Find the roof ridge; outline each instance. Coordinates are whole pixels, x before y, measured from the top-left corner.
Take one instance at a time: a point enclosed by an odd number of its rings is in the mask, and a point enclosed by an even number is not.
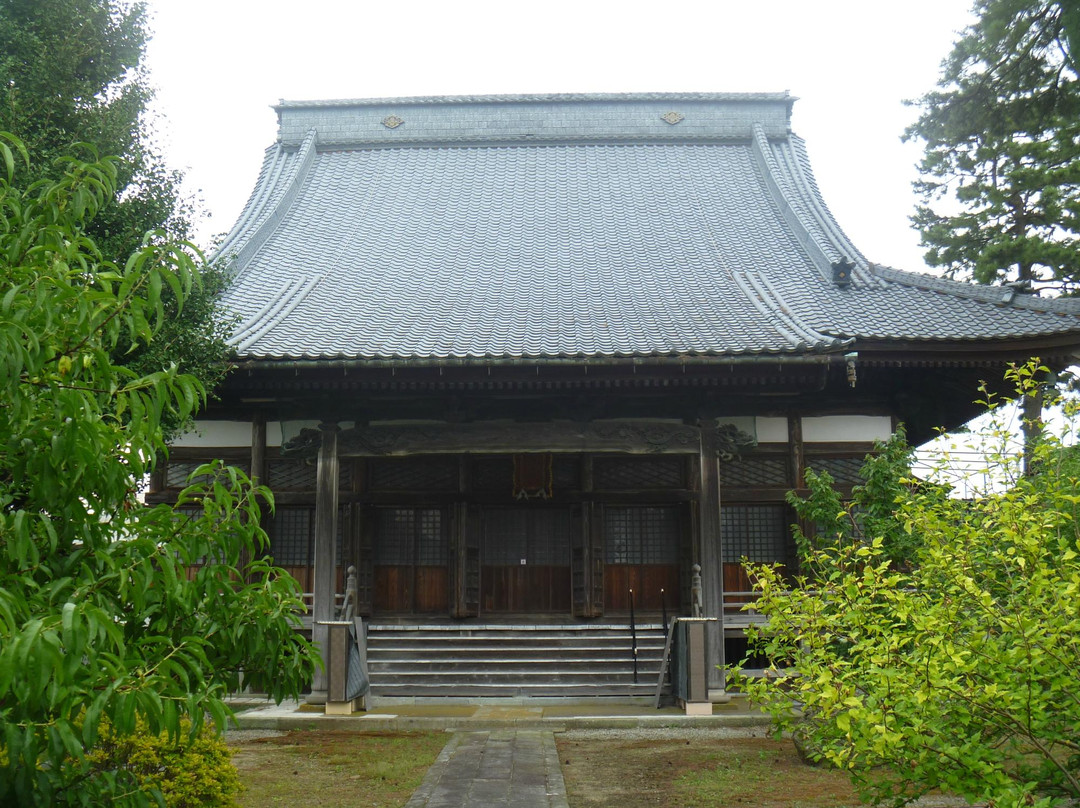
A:
[[[794,102],[799,99],[786,91],[778,92],[666,92],[511,94],[489,94],[434,96],[409,96],[378,98],[369,97],[365,98],[296,100],[281,99],[271,107],[277,110],[288,108],[346,106],[413,105],[453,104],[568,103],[599,101],[702,101],[725,102],[780,101]]]
[[[872,273],[883,280],[898,284],[993,304],[1000,306],[1063,314],[1080,315],[1080,298],[1046,298],[1035,295],[1017,294],[1015,290],[1007,287],[979,285],[912,271],[902,270],[878,264],[870,264]]]
[[[831,281],[831,261],[807,225],[791,203],[778,181],[779,167],[763,129],[756,123],[753,127],[752,153],[761,172],[766,190],[778,207],[782,217],[788,223],[797,239],[818,271],[824,281]]]
[[[267,196],[277,183],[277,177],[284,163],[285,151],[279,143],[268,149],[257,183],[243,209],[224,240],[217,248],[210,260],[214,261],[227,254],[229,250],[253,222],[258,220],[258,214],[262,212]]]
[[[855,265],[854,279],[864,283],[873,283],[874,279],[870,270],[870,263],[838,224],[817,188],[816,179],[810,169],[804,141],[796,135],[792,134],[789,139],[792,159],[784,159],[788,170],[787,175],[793,179],[805,202],[817,224],[841,254],[841,258],[850,258]],[[848,251],[849,257],[843,254]]]
[[[804,322],[801,317],[796,315],[772,282],[767,276],[761,275],[755,280],[764,288],[777,304],[776,313],[785,318],[789,322],[790,326],[811,342],[812,347],[819,348],[824,347],[843,348],[855,342],[853,338],[842,338],[825,333]]]
[[[294,161],[279,160],[272,177],[267,177],[262,190],[255,193],[238,222],[214,257],[215,260],[225,254],[225,248],[234,244],[240,245],[235,254],[237,267],[248,264],[284,217],[285,213],[295,200],[304,178],[315,160],[317,133],[313,128],[305,138],[295,156],[295,166],[290,177],[281,178],[286,168],[285,163]],[[280,197],[274,202],[273,193],[278,187],[283,187]],[[279,157],[287,152],[279,145]]]
[[[280,294],[274,297],[257,313],[248,320],[249,325],[235,334],[231,339],[238,352],[242,352],[255,343],[258,339],[271,330],[303,300],[321,280],[321,277],[310,275],[300,275],[289,281]],[[259,325],[260,320],[264,314],[269,316]]]

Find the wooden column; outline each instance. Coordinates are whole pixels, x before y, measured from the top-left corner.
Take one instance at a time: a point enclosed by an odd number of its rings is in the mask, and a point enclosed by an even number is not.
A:
[[[266,479],[266,423],[264,414],[257,412],[252,417],[251,447],[250,464],[250,478],[253,486],[263,484]],[[264,504],[261,510],[260,519],[260,527],[265,530],[268,528],[269,506]],[[241,559],[241,569],[246,569],[252,560],[250,551],[244,550]]]
[[[788,416],[789,455],[791,464],[790,473],[790,478],[795,489],[804,489],[806,485],[805,480],[805,452],[802,431],[802,418],[798,415]]]
[[[324,669],[315,671],[309,702],[315,704],[325,703],[327,696],[327,676],[325,668],[328,661],[327,627],[318,623],[334,620],[335,574],[336,561],[335,550],[337,532],[339,467],[338,448],[338,426],[334,423],[324,423],[320,425],[321,439],[317,463],[314,568],[314,592],[312,638],[315,644],[320,650]]]
[[[705,624],[708,685],[709,691],[722,691],[726,688],[724,670],[723,583],[718,455],[718,443],[715,418],[701,421],[700,450],[700,480],[699,501],[700,559],[703,594],[703,617],[718,618]]]
[[[250,474],[253,484],[263,484],[266,479],[266,442],[267,436],[265,414],[256,411],[252,419],[251,470]]]

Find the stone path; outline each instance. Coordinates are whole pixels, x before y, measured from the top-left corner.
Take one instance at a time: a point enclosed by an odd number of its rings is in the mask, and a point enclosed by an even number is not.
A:
[[[563,779],[552,732],[533,730],[499,730],[480,732],[457,732],[443,750],[407,804],[406,808],[484,808],[568,808]]]

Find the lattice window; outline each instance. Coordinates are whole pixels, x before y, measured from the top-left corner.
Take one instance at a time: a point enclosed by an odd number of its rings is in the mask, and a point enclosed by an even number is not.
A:
[[[721,461],[719,467],[719,477],[722,485],[733,487],[782,487],[790,485],[788,470],[788,460],[784,457],[746,457],[730,461]]]
[[[279,507],[276,512],[269,526],[270,554],[277,566],[301,566],[313,564],[314,508],[301,508]]]
[[[381,508],[375,511],[375,544],[374,563],[378,565],[409,565],[440,566],[447,564],[447,548],[443,528],[442,512],[437,509]]]
[[[209,475],[203,475],[188,482],[188,476],[201,466],[211,461],[208,459],[189,462],[169,462],[166,469],[166,488],[183,488],[191,484],[208,481],[210,479]],[[229,461],[225,464],[239,468],[246,474],[250,474],[250,462],[241,462]]]
[[[786,505],[726,505],[721,507],[721,533],[723,560],[734,564],[744,558],[756,563],[791,563],[793,549],[790,537],[790,514]]]
[[[456,491],[458,487],[458,462],[456,457],[440,456],[396,458],[380,458],[372,460],[370,464],[370,486],[372,491]]]
[[[472,464],[470,484],[473,490],[511,494],[513,486],[513,465],[512,458],[508,456],[502,457],[492,457],[476,459]]]
[[[634,506],[630,507],[608,507],[605,511],[604,523],[606,564],[677,564],[679,560],[679,527],[678,508],[670,506]]]
[[[807,463],[815,472],[820,473],[825,470],[838,485],[857,485],[863,482],[860,472],[865,460],[865,456],[851,457],[814,457],[810,456]]]
[[[665,457],[601,458],[594,459],[594,486],[599,490],[652,490],[684,487],[684,461],[679,457]]]
[[[267,530],[270,541],[270,555],[277,566],[310,566],[314,565],[315,507],[295,507],[279,506],[269,524]],[[340,565],[342,560],[345,511],[340,508],[337,521],[337,533],[335,543],[335,564]]]
[[[198,462],[185,462],[181,463],[169,462],[166,471],[166,486],[169,488],[184,488],[189,484],[188,477],[202,464],[202,460]],[[199,480],[193,480],[190,482],[195,482]],[[200,479],[207,479],[205,476]]]
[[[301,459],[277,459],[268,462],[268,483],[271,489],[277,491],[314,491],[316,487],[317,471],[316,466]]]
[[[581,489],[581,462],[579,457],[574,455],[556,455],[553,460],[553,486],[556,491],[576,491]]]
[[[493,509],[486,512],[484,518],[484,541],[483,562],[488,565],[518,565],[523,558],[529,564],[559,566],[569,565],[571,518],[570,511],[563,509],[523,509]]]

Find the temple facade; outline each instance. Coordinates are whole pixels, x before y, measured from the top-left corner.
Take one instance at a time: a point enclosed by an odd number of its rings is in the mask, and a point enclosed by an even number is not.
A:
[[[395,623],[592,622],[692,611],[694,566],[701,569],[700,608],[710,617],[709,659],[722,663],[725,636],[736,641],[749,586],[741,560],[795,564],[786,492],[803,487],[805,468],[824,470],[849,487],[872,444],[903,422],[914,443],[975,416],[978,381],[999,381],[1007,364],[1036,356],[1054,366],[1072,362],[1080,345],[1080,301],[1049,300],[1010,289],[978,287],[875,265],[848,240],[819,196],[802,141],[789,130],[793,98],[786,94],[645,94],[379,99],[279,104],[279,140],[269,148],[252,197],[217,255],[233,277],[223,303],[239,322],[233,337],[237,366],[193,432],[176,441],[151,495],[168,501],[198,462],[220,456],[242,465],[274,491],[278,509],[267,523],[273,557],[310,592],[315,622],[331,618],[349,565],[357,569],[357,608],[368,619]]]

